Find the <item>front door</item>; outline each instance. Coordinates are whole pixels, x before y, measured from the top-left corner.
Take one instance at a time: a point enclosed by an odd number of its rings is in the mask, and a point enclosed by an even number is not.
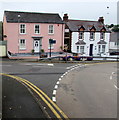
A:
[[[40,52],[40,41],[38,40],[34,40],[34,52],[36,53]]]
[[[93,56],[93,44],[90,44],[90,48],[89,53],[90,56]]]

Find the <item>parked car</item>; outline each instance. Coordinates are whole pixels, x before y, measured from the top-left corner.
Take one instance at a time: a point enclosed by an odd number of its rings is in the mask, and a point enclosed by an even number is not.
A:
[[[111,52],[110,55],[119,55],[119,51],[113,51],[115,52]]]
[[[69,61],[73,61],[74,60],[79,61],[83,60],[82,61],[84,60],[91,61],[93,60],[93,57],[89,56],[64,56],[62,57],[64,61],[68,60]]]

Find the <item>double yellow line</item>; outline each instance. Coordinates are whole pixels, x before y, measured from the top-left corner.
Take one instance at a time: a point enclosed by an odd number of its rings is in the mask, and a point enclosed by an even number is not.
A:
[[[33,84],[27,80],[20,77],[7,74],[3,73],[0,73],[0,75],[2,75],[10,77],[15,79],[20,82],[24,83],[26,85],[36,93],[45,103],[50,109],[54,114],[56,117],[57,118],[60,120],[62,120],[62,118],[68,120],[69,120],[69,119],[61,109],[47,96],[43,91]]]

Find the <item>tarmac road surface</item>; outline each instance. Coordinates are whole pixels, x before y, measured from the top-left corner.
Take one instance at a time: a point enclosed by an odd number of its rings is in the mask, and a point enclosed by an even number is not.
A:
[[[63,111],[67,114],[69,118],[106,118],[108,120],[107,118],[113,118],[117,118],[117,92],[119,89],[117,85],[117,63],[105,63],[103,64],[85,65],[85,66],[75,69],[70,72],[60,81],[60,85],[57,91],[56,97],[57,101],[56,102]]]

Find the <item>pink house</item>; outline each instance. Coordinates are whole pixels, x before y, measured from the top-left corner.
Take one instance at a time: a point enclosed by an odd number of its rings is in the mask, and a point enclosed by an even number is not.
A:
[[[49,39],[51,39],[56,40],[56,44],[52,44],[51,48],[52,50],[52,52],[60,52],[61,50],[60,46],[64,46],[64,27],[65,25],[62,20],[59,14],[44,13],[28,12],[7,11],[6,11],[4,13],[3,28],[4,40],[7,40],[7,51],[9,51],[14,54],[15,53],[31,53],[31,52],[34,48],[35,53],[38,53],[42,50],[40,49],[44,49],[45,52],[50,52]]]

